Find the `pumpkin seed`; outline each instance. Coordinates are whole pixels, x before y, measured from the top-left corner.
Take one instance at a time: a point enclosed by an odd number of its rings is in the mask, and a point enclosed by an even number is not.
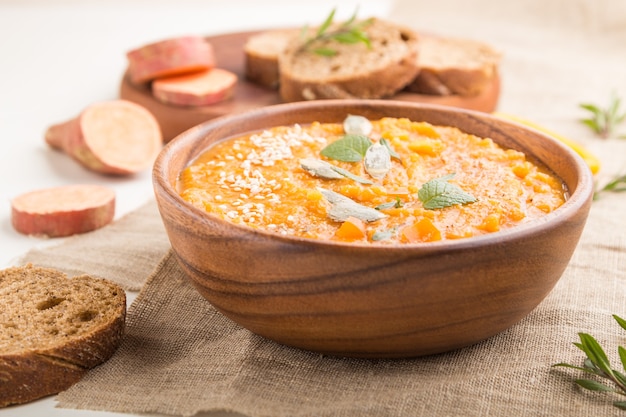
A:
[[[343,127],[346,134],[356,134],[368,136],[372,131],[373,127],[370,121],[366,118],[362,116],[354,115],[348,115],[345,120],[344,118]]]
[[[376,142],[367,149],[364,159],[364,167],[367,173],[374,178],[379,180],[385,177],[385,175],[391,170],[391,156],[388,148],[382,144]]]

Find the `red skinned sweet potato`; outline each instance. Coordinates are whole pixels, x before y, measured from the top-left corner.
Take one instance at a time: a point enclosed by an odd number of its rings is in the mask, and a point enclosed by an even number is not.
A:
[[[165,103],[182,106],[204,106],[213,104],[227,99],[232,96],[237,80],[236,74],[226,70],[218,68],[197,73],[183,75],[157,79],[152,84],[152,92],[155,98]]]
[[[52,147],[63,151],[89,169],[103,174],[128,175],[150,167],[162,147],[162,136],[158,122],[148,110],[132,102],[123,100],[113,100],[90,105],[76,117],[70,120],[50,127],[45,134],[45,140]]]
[[[211,44],[203,38],[198,36],[184,36],[160,41],[142,46],[126,53],[128,64],[128,74],[131,81],[136,84],[146,83],[155,79],[175,75],[211,69],[215,66],[215,55]]]
[[[61,237],[88,232],[102,227],[108,224],[113,220],[115,212],[115,192],[107,187],[95,185],[86,185],[80,184],[48,188],[33,191],[19,195],[11,201],[12,215],[12,225],[17,231],[23,234],[50,237]]]

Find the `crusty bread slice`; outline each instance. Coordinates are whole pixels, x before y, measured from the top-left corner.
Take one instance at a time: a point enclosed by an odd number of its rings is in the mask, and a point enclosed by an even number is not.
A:
[[[0,271],[0,298],[3,304],[0,310],[0,407],[27,402],[65,390],[80,379],[87,371],[110,358],[118,347],[124,331],[126,308],[126,298],[124,290],[116,284],[109,281],[84,275],[72,278],[57,270],[38,267],[29,264],[21,267],[13,267]]]
[[[370,47],[364,43],[341,43],[335,40],[317,40],[308,48],[302,49],[303,41],[300,36],[291,41],[279,57],[280,83],[279,90],[281,98],[288,102],[318,99],[353,98],[382,98],[391,96],[412,81],[418,72],[417,58],[418,36],[413,30],[379,19],[375,19],[363,29],[371,41]],[[329,56],[317,54],[312,50],[321,47],[334,50],[336,55]]]
[[[484,89],[492,83],[497,74],[501,54],[492,47],[482,42],[469,39],[420,35],[419,49],[417,61],[420,71],[412,83],[407,86],[408,91],[423,94],[473,96],[480,94]]]
[[[279,84],[279,71],[278,58],[280,54],[287,46],[290,41],[298,36],[299,30],[291,29],[278,29],[264,31],[249,37],[244,46],[244,59],[245,75],[247,79],[257,84],[273,89],[277,89]]]

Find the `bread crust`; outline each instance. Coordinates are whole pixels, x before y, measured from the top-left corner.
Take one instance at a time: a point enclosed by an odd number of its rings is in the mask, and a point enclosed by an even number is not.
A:
[[[419,71],[417,63],[418,35],[411,29],[378,19],[373,19],[372,23],[364,29],[368,34],[372,43],[371,49],[364,44],[342,44],[330,41],[319,46],[331,47],[339,52],[331,57],[318,55],[308,50],[302,50],[302,39],[294,39],[279,56],[280,87],[279,92],[283,101],[289,102],[306,100],[348,98],[364,98],[369,99],[389,97],[402,89],[413,80]],[[317,67],[328,69],[326,74],[316,71]]]
[[[60,335],[57,341],[42,341],[42,346],[32,346],[24,348],[11,348],[10,343],[3,342],[8,353],[0,353],[0,407],[28,402],[63,391],[81,379],[87,371],[109,359],[119,346],[124,333],[126,312],[126,297],[124,291],[114,283],[84,275],[70,279],[60,272],[52,269],[35,267],[30,265],[5,269],[0,276],[0,285],[10,284],[15,288],[21,287],[17,281],[10,283],[8,278],[3,282],[3,278],[18,275],[29,278],[40,276],[46,274],[62,282],[77,280],[77,284],[86,281],[111,288],[115,295],[110,304],[111,308],[106,313],[106,317],[96,323],[84,334],[74,337],[66,334]],[[0,323],[1,325],[9,327],[10,323]],[[50,289],[49,293],[54,293],[54,289]]]
[[[407,91],[422,94],[428,94],[444,96],[451,95],[457,95],[468,97],[479,95],[498,75],[498,69],[500,58],[500,53],[485,43],[468,39],[462,39],[429,35],[420,37],[420,52],[418,56],[418,63],[420,71],[413,81],[406,87]]]
[[[246,41],[244,47],[244,71],[246,78],[250,81],[262,86],[272,89],[278,89],[280,77],[278,60],[281,52],[286,48],[290,41],[298,36],[299,31],[292,29],[278,29],[261,32],[252,36]]]

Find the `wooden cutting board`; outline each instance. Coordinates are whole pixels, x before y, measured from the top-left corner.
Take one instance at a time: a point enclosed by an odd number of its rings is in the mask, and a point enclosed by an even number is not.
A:
[[[250,31],[224,34],[206,38],[212,44],[216,57],[217,66],[234,72],[239,79],[232,97],[226,101],[209,106],[197,107],[181,107],[162,103],[154,98],[148,85],[139,86],[131,83],[126,73],[122,78],[120,88],[120,97],[143,106],[153,113],[160,125],[163,134],[164,142],[168,142],[182,132],[196,125],[216,117],[237,113],[259,107],[282,103],[277,91],[259,86],[246,80],[244,75],[245,67],[245,57],[243,48],[248,37],[260,31]],[[495,110],[498,101],[500,88],[500,80],[495,78],[493,84],[478,96],[471,97],[451,96],[438,96],[424,95],[402,92],[390,99],[451,106],[467,109],[488,112]]]

